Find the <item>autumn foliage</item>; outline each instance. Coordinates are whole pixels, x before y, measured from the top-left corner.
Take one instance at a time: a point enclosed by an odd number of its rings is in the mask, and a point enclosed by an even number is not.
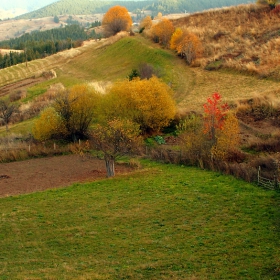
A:
[[[140,30],[149,29],[152,27],[152,21],[151,16],[146,16],[140,23]]]
[[[239,133],[240,133],[239,127],[238,120],[234,114],[230,113],[226,115],[223,125],[223,129],[218,132],[216,138],[217,136],[217,139],[216,144],[212,147],[211,152],[214,158],[220,160],[229,160],[230,157],[233,152],[236,151],[240,141]]]
[[[89,127],[91,123],[96,116],[96,109],[99,99],[99,95],[92,89],[85,85],[76,85],[68,91],[59,93],[53,105],[42,112],[39,118],[35,123],[33,129],[33,134],[36,139],[41,140],[45,140],[56,137],[60,137],[73,140],[81,139],[87,136]]]
[[[170,40],[173,33],[175,29],[172,22],[169,19],[163,18],[158,24],[154,25],[151,29],[151,35],[154,41],[159,43],[163,45],[165,47],[169,47]]]
[[[227,112],[229,108],[227,104],[226,103],[222,104],[221,103],[221,98],[220,93],[216,92],[212,94],[212,97],[207,99],[207,103],[203,104],[204,110],[204,133],[208,135],[210,139],[214,142],[216,142],[216,131],[218,130],[222,130],[224,126],[225,118]]]
[[[185,59],[188,64],[192,64],[196,59],[202,56],[203,51],[203,47],[201,42],[198,37],[194,34],[186,30],[187,29],[183,30],[181,28],[177,28],[173,34],[172,35],[170,42],[170,48],[176,50],[176,51],[181,57]]]
[[[131,17],[128,12],[128,11],[125,7],[119,6],[115,6],[111,8],[110,8],[104,16],[102,22],[102,27],[103,25],[105,31],[105,35],[109,37],[114,35],[121,31],[129,31],[131,27],[132,23],[132,21]]]
[[[153,76],[150,80],[145,79],[141,80],[137,77],[131,81],[126,80],[124,81],[118,82],[111,88],[109,93],[104,97],[103,114],[105,118],[110,119],[117,117],[122,119],[127,118],[140,125],[142,132],[155,132],[160,131],[160,129],[168,125],[175,115],[176,109],[175,102],[173,99],[173,93],[169,86],[156,77]]]
[[[42,141],[53,138],[60,134],[64,134],[65,133],[65,129],[62,124],[62,120],[58,113],[57,113],[53,107],[47,107],[41,114],[39,118],[35,122],[32,130],[34,138]]]
[[[107,122],[106,124],[102,125],[98,124],[93,131],[91,136],[92,138],[92,144],[95,149],[99,151],[103,152],[106,165],[107,177],[111,177],[115,175],[115,169],[114,164],[117,157],[124,155],[132,151],[141,145],[141,141],[139,125],[136,124],[129,120],[125,119],[121,120],[116,118]]]

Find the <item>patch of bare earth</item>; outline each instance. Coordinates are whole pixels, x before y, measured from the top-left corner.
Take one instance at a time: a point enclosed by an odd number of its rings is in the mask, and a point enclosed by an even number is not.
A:
[[[66,155],[68,156],[51,157],[47,158],[33,159],[19,162],[5,163],[0,164],[0,197],[4,197],[41,191],[54,188],[65,187],[77,182],[88,182],[106,178],[106,170],[104,161],[102,160],[77,156],[79,155]],[[132,171],[132,168],[124,165],[120,165],[116,164],[116,175]]]
[[[28,78],[21,81],[16,82],[0,87],[0,96],[4,96],[9,94],[15,91],[23,90],[27,90],[27,88],[28,88],[46,80],[47,79],[43,77],[40,77],[36,78]]]

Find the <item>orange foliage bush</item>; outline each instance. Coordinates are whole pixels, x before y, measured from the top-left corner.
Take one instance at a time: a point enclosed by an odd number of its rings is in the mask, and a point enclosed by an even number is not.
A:
[[[119,6],[115,6],[111,8],[110,8],[104,16],[102,22],[102,26],[104,26],[106,36],[112,36],[120,32],[121,31],[129,31],[131,27],[132,23],[132,21],[131,17],[128,12],[128,11],[125,7]]]
[[[201,42],[198,37],[194,34],[185,30],[183,30],[179,28],[177,28],[173,34],[170,41],[170,48],[176,50],[176,51],[181,57],[185,59],[188,64],[192,64],[195,60],[196,58],[200,58],[202,55],[203,51],[203,47]]]
[[[152,27],[151,31],[151,35],[154,41],[159,43],[163,45],[165,47],[169,47],[169,43],[172,35],[175,29],[172,22],[169,19],[163,18],[160,22]]]

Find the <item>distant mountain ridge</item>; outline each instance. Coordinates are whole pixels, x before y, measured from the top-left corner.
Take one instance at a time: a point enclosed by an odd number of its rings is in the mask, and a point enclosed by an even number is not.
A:
[[[117,1],[107,0],[103,1],[97,0],[60,0],[47,6],[32,12],[20,16],[17,18],[23,18],[27,19],[34,18],[38,18],[57,15],[76,15],[100,13],[104,13],[111,7],[117,5],[125,6],[130,12],[145,10],[151,10],[155,14],[161,12],[165,14],[174,13],[184,13],[186,12],[190,13],[213,8],[217,8],[242,4],[254,3],[256,1],[250,0],[199,0],[201,1],[193,0],[143,0],[133,1],[127,0]]]

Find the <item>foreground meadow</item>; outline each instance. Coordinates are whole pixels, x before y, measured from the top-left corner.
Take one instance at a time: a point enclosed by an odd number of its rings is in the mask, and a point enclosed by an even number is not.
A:
[[[0,279],[280,279],[279,232],[279,193],[265,190],[231,177],[190,167],[143,162],[144,168],[127,175],[120,175],[113,179],[98,181],[86,184],[75,184],[70,187],[14,197],[1,198],[0,211]]]

